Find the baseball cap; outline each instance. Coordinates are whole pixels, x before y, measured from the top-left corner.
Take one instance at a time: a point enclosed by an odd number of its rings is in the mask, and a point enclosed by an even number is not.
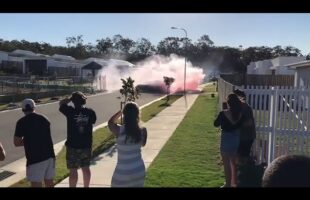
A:
[[[32,109],[36,107],[34,100],[30,99],[24,99],[22,102],[22,108],[23,110]]]

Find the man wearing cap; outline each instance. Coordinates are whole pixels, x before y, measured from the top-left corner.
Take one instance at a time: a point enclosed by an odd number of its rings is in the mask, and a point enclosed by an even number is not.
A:
[[[52,139],[51,137],[50,124],[49,120],[44,116],[35,112],[35,102],[31,99],[25,99],[22,103],[22,111],[24,112],[25,116],[18,120],[16,126],[14,137],[14,146],[24,146],[27,161],[26,166],[26,174],[28,181],[30,181],[32,187],[42,187],[42,182],[44,181],[46,187],[54,187],[53,180],[55,173],[55,156]]]
[[[60,101],[59,105],[60,105],[59,111],[65,115],[67,119],[67,130],[66,153],[67,167],[70,171],[69,178],[69,187],[76,187],[78,179],[78,175],[77,170],[81,167],[83,175],[84,187],[89,187],[90,180],[91,176],[90,167],[89,169],[91,159],[92,149],[92,139],[93,125],[96,121],[96,116],[95,112],[91,109],[85,107],[87,97],[81,92],[74,92],[70,98],[66,98]],[[68,105],[72,101],[74,107]]]

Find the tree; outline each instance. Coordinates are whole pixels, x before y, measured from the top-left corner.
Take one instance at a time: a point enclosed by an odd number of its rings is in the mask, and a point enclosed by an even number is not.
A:
[[[122,83],[122,88],[120,90],[121,95],[124,96],[124,103],[126,103],[128,101],[134,101],[139,98],[140,94],[136,87],[134,85],[134,80],[130,77],[125,80],[126,79],[121,79]]]
[[[192,56],[192,59],[199,62],[202,62],[211,57],[211,53],[214,49],[214,42],[210,39],[208,35],[203,35],[198,39],[198,43],[195,43],[195,48],[193,48],[189,51],[186,53],[189,53],[190,57]]]
[[[285,54],[285,56],[302,56],[301,52],[298,48],[291,46],[286,46],[284,50]]]
[[[122,111],[122,109],[124,104],[128,101],[134,101],[139,98],[140,94],[138,90],[134,85],[134,80],[130,77],[129,77],[125,80],[126,79],[121,79],[122,83],[122,88],[120,90],[121,95],[124,96],[124,101],[120,102],[120,105]],[[123,122],[121,116],[121,123]]]
[[[75,37],[67,37],[66,40],[67,46],[67,50],[69,54],[70,55],[78,59],[84,59],[90,56],[86,49],[87,46],[83,44],[84,40],[83,39],[83,35],[79,35]]]
[[[166,92],[167,90],[167,99],[166,104],[168,104],[169,99],[170,95],[169,97],[170,93],[170,88],[172,84],[175,80],[173,77],[167,77],[165,76],[163,77],[164,81],[165,84],[167,88]]]
[[[291,46],[287,46],[283,48],[279,45],[278,45],[273,48],[273,57],[286,56],[302,56],[301,52],[298,48]]]
[[[158,45],[157,46],[157,53],[168,56],[171,54],[175,54],[180,55],[180,46],[183,44],[179,37],[168,37],[161,41],[160,41]]]
[[[133,48],[135,43],[134,41],[128,38],[125,38],[118,34],[113,37],[113,48],[117,53],[122,54],[126,56],[128,56]]]
[[[202,48],[206,46],[213,46],[214,44],[214,42],[210,39],[208,35],[203,35],[198,39],[198,43],[197,45]]]
[[[97,43],[96,48],[98,49],[99,53],[104,54],[110,54],[108,53],[112,52],[113,48],[113,44],[112,40],[108,37],[107,37],[104,39],[97,40]]]
[[[269,47],[263,46],[259,47],[250,47],[246,49],[241,52],[241,56],[243,64],[246,66],[250,64],[250,62],[253,62],[261,60],[271,59],[278,56],[274,56],[274,52],[275,50]],[[276,52],[281,52],[281,48],[276,50],[278,51]]]
[[[131,56],[128,60],[133,60],[137,61],[142,60],[146,58],[155,54],[155,48],[148,39],[144,38],[141,38],[141,39],[135,42],[135,46]]]
[[[79,35],[76,37],[68,37],[66,38],[66,42],[68,47],[73,47],[71,46],[75,47],[82,46],[84,41],[83,41],[82,37],[83,39],[83,35]]]

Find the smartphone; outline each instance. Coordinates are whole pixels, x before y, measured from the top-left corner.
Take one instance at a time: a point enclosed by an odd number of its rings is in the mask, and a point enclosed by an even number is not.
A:
[[[228,109],[228,105],[227,102],[223,102],[222,104],[222,108],[223,110],[227,110]]]

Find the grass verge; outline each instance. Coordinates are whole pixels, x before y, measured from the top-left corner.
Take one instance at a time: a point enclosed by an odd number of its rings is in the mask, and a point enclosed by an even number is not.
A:
[[[213,126],[213,122],[216,114],[217,114],[217,106],[218,98],[211,97],[210,91],[213,85],[205,88],[203,93],[199,96],[190,110],[169,140],[149,167],[147,174],[145,186],[148,187],[218,187],[222,185],[224,181],[224,175],[222,167],[219,164],[220,159],[219,146],[220,135],[218,129]]]

